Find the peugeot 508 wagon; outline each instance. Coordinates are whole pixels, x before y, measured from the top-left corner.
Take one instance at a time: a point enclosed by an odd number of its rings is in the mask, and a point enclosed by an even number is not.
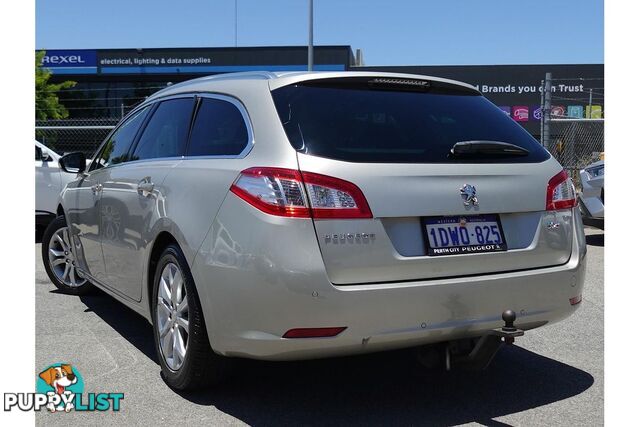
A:
[[[151,321],[161,368],[169,384],[178,389],[193,388],[221,375],[231,358],[286,360],[316,358],[445,343],[447,366],[463,356],[472,359],[487,351],[487,336],[509,343],[522,332],[569,317],[579,305],[584,280],[586,247],[573,184],[558,162],[528,133],[470,85],[435,77],[372,72],[281,73],[259,72],[204,77],[168,87],[151,96],[125,117],[99,148],[87,167],[82,153],[70,153],[60,160],[61,167],[78,175],[61,193],[56,219],[46,231],[41,249],[47,272],[57,288],[80,295],[94,285]],[[473,344],[465,356],[461,341]]]

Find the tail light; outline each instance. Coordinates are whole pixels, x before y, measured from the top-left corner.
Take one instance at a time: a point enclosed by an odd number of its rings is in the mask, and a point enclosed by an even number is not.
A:
[[[364,196],[359,188],[350,182],[328,176],[307,172],[300,172],[296,170],[279,168],[256,167],[242,171],[230,189],[233,193],[261,211],[278,216],[305,218],[332,218],[336,219],[351,218],[372,218],[372,214]]]
[[[251,168],[242,171],[236,180],[232,185],[230,190],[235,194],[253,206],[262,211],[270,214],[280,216],[309,218],[309,210],[303,188],[301,174],[295,170],[275,168]]]
[[[550,179],[547,189],[546,210],[552,210],[567,209],[575,207],[577,204],[576,191],[572,181],[565,170],[564,170],[559,173]]]
[[[347,181],[323,175],[307,172],[301,172],[310,202],[313,218],[372,218],[372,214],[365,198],[360,189],[355,185]]]

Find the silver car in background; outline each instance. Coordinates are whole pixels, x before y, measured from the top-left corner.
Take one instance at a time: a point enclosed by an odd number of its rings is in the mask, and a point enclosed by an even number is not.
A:
[[[585,271],[585,240],[573,184],[558,162],[529,134],[468,84],[424,76],[373,72],[273,73],[263,72],[206,77],[171,86],[150,97],[128,115],[107,138],[85,171],[83,154],[73,153],[61,158],[61,166],[79,175],[62,193],[57,218],[43,238],[43,259],[53,283],[69,293],[82,294],[95,285],[152,322],[158,356],[166,382],[178,389],[193,388],[220,377],[233,358],[280,360],[307,359],[447,343],[441,355],[447,367],[487,364],[500,345],[530,330],[571,316],[580,303]]]
[[[593,225],[599,228],[604,228],[604,160],[600,160],[589,165],[580,171],[580,178],[582,190],[579,194],[579,206],[585,223],[589,225]]]

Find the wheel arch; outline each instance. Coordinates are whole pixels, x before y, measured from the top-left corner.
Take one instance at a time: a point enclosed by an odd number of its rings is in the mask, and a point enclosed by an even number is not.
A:
[[[175,244],[182,249],[177,239],[169,231],[163,230],[155,237],[149,256],[149,261],[147,264],[147,268],[146,293],[148,301],[148,307],[149,313],[151,313],[152,305],[153,285],[157,264],[164,249],[171,244]]]
[[[156,222],[149,235],[153,235],[152,243],[147,246],[148,254],[146,268],[144,272],[143,285],[146,285],[146,289],[143,289],[143,293],[148,299],[146,307],[151,314],[151,302],[153,290],[153,281],[155,273],[155,269],[161,253],[168,244],[176,244],[186,259],[190,268],[197,249],[186,237],[182,232],[176,223],[165,217]]]

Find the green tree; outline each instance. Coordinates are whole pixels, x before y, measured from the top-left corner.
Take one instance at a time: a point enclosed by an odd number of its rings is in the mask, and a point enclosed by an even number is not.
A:
[[[36,120],[59,119],[68,117],[68,110],[59,101],[57,94],[59,90],[70,88],[77,84],[73,81],[65,81],[57,84],[48,82],[52,74],[50,70],[42,66],[42,60],[45,55],[45,51],[38,51],[35,57],[35,66]]]

